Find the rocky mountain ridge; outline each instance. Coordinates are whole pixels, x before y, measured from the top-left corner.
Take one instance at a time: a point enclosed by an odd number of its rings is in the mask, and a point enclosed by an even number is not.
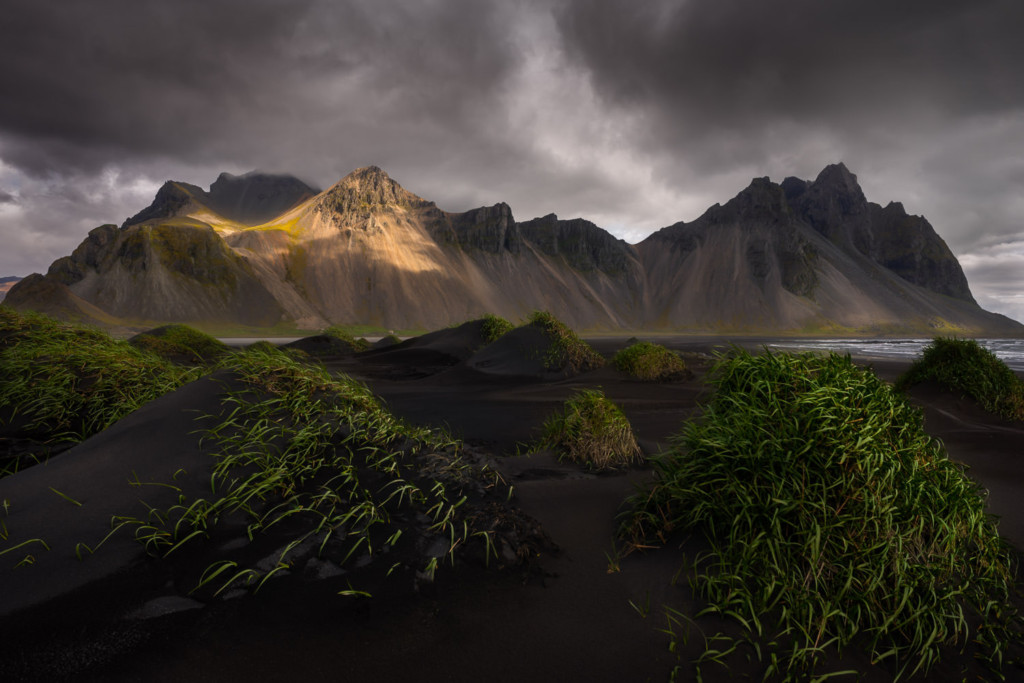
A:
[[[750,332],[1022,334],[1024,326],[977,307],[956,258],[924,217],[908,215],[898,202],[882,207],[867,201],[855,177],[843,164],[827,166],[815,180],[758,178],[725,205],[715,205],[694,221],[676,223],[631,246],[585,219],[562,220],[553,214],[518,223],[506,203],[453,214],[408,191],[375,166],[358,169],[322,193],[290,176],[221,175],[207,191],[186,183],[166,182],[151,205],[122,224],[96,227],[70,256],[55,261],[45,276],[31,276],[12,290],[8,304],[99,322],[142,326],[158,322],[320,328],[332,323],[380,325],[391,328],[436,328],[490,312],[519,320],[535,309],[548,309],[578,329],[657,329],[669,331]]]
[[[16,283],[23,278],[16,276],[6,276],[4,277],[0,277],[0,303],[5,298],[7,293]]]

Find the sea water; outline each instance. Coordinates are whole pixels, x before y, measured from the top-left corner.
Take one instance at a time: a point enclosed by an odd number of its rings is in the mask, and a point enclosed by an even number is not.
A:
[[[790,351],[832,351],[858,358],[897,359],[912,360],[920,357],[922,350],[931,343],[931,339],[794,339],[770,342],[768,346],[775,349]],[[979,344],[992,352],[1012,369],[1017,372],[1024,372],[1024,339],[976,339]]]

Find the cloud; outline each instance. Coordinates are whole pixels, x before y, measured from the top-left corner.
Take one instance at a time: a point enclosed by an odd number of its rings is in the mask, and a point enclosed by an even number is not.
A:
[[[0,26],[0,92],[15,94],[0,109],[0,191],[18,202],[0,201],[0,226],[6,242],[0,272],[44,269],[50,260],[71,251],[91,226],[120,221],[147,205],[159,183],[170,178],[207,186],[220,172],[287,171],[325,188],[359,166],[378,164],[409,189],[454,212],[505,200],[520,220],[554,212],[565,218],[582,216],[634,242],[666,224],[693,219],[714,202],[725,202],[757,176],[814,178],[824,165],[842,160],[855,172],[872,202],[902,201],[909,212],[925,215],[958,255],[974,254],[1019,232],[1024,151],[1024,82],[1016,73],[1024,58],[1024,44],[1016,34],[1024,21],[1024,4],[1016,0],[829,0],[778,0],[772,3],[731,0],[511,0],[502,4],[467,0],[218,0],[95,0],[86,4],[8,0]],[[987,284],[969,274],[978,298]]]
[[[1024,290],[1021,286],[1021,275],[1024,271],[1024,232],[1020,232],[1003,241],[986,246],[972,252],[961,255],[959,260],[965,272],[975,289],[981,292],[977,297],[978,303],[988,310],[998,312],[1020,321],[1024,321]]]
[[[0,25],[0,91],[18,93],[18,107],[4,107],[0,116],[5,161],[35,175],[102,168],[112,162],[163,156],[198,163],[229,159],[239,164],[295,162],[312,150],[327,155],[370,128],[401,127],[423,130],[444,120],[457,130],[489,96],[516,57],[503,46],[499,14],[470,1],[416,4],[377,1],[347,2],[248,0],[160,2],[153,0],[101,0],[88,4],[56,5],[15,0]],[[371,136],[378,144],[387,138],[378,132]]]
[[[1024,7],[1012,0],[952,0],[891,3],[874,0],[782,0],[770,3],[752,3],[741,0],[654,0],[641,5],[623,0],[570,0],[558,18],[566,43],[577,61],[593,75],[599,91],[621,106],[645,108],[656,114],[660,127],[651,138],[661,141],[669,134],[678,140],[701,139],[708,131],[754,133],[765,121],[787,120],[866,133],[880,122],[914,128],[931,120],[1019,108],[1024,102],[1024,86],[1014,72],[1024,58],[1024,47],[1015,30],[1024,18]]]
[[[52,261],[71,252],[85,237],[89,230],[103,223],[118,222],[151,201],[161,182],[134,173],[125,175],[111,168],[90,177],[77,177],[70,183],[63,177],[40,179],[22,176],[18,170],[0,162],[0,187],[18,186],[16,202],[0,202],[0,225],[3,229],[4,250],[0,250],[0,275],[26,275],[31,272],[44,272]]]

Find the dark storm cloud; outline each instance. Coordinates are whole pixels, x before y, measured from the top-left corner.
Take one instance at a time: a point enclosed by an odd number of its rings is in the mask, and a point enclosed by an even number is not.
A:
[[[386,2],[196,1],[101,0],[87,3],[46,3],[18,0],[5,4],[0,35],[0,93],[18,105],[0,107],[0,151],[7,162],[37,175],[101,167],[112,159],[162,156],[199,161],[244,155],[256,136],[308,136],[317,132],[295,130],[312,122],[330,133],[328,107],[335,106],[342,120],[361,104],[353,101],[369,91],[409,117],[447,117],[458,120],[463,103],[499,82],[510,60],[492,15],[473,2],[428,3],[419,5]],[[352,99],[333,100],[340,94],[331,86],[347,78],[362,85],[362,90],[340,93]]]
[[[501,3],[472,0],[100,0],[61,3],[7,0],[0,11],[0,191],[17,201],[0,201],[0,272],[30,272],[71,251],[95,224],[121,221],[143,208],[166,178],[207,185],[222,171],[287,171],[325,188],[358,166],[378,164],[410,190],[453,212],[505,200],[520,220],[550,212],[587,218],[632,241],[730,198],[757,176],[813,178],[828,163],[844,160],[873,202],[902,201],[909,212],[926,216],[955,252],[969,263],[972,286],[995,288],[1009,268],[994,249],[1001,243],[1024,244],[1020,183],[1024,169],[1024,43],[1016,35],[1024,24],[1024,3],[1017,0],[771,0],[510,0]]]
[[[6,191],[0,190],[0,204],[9,203],[13,203],[17,201],[17,198],[12,194]]]
[[[903,126],[935,118],[969,116],[1019,107],[1024,103],[1024,81],[1017,72],[1024,59],[1024,43],[1018,36],[1024,21],[1024,4],[1014,0],[914,0],[898,2],[871,0],[780,0],[762,3],[745,0],[707,0],[636,2],[625,0],[570,0],[558,18],[570,54],[591,73],[599,93],[620,106],[647,108],[660,125],[651,137],[663,144],[666,137],[687,141],[703,137],[710,131],[733,130],[746,138],[763,133],[765,126],[779,119],[863,131],[883,125]]]

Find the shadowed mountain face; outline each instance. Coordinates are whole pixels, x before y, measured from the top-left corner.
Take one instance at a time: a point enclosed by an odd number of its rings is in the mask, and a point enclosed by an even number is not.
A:
[[[162,186],[151,205],[125,222],[125,227],[157,219],[166,219],[193,213],[203,213],[205,209],[221,218],[247,225],[257,225],[273,219],[289,209],[317,195],[318,191],[300,180],[289,175],[274,175],[252,172],[239,176],[222,173],[206,192],[194,185],[169,181]]]
[[[554,214],[517,223],[507,203],[452,214],[405,190],[378,167],[359,169],[320,194],[294,177],[221,174],[208,192],[186,183],[166,182],[150,206],[119,227],[108,225],[94,229],[72,255],[55,261],[46,276],[29,277],[13,289],[7,301],[18,308],[35,308],[105,324],[176,322],[322,327],[332,323],[364,323],[396,328],[437,328],[491,312],[516,320],[538,309],[550,310],[575,328],[759,332],[785,331],[1000,334],[1022,334],[1024,326],[977,307],[956,258],[924,218],[908,215],[896,202],[883,208],[866,200],[853,174],[841,164],[827,167],[814,181],[757,179],[724,206],[716,205],[695,221],[670,225],[632,247],[585,219],[559,220]]]
[[[670,327],[680,321],[699,328],[752,331],[761,329],[883,332],[989,331],[1012,335],[1016,326],[1011,320],[982,311],[975,303],[962,270],[954,255],[924,218],[908,215],[896,202],[883,208],[866,200],[854,176],[841,163],[825,168],[813,182],[788,177],[780,186],[765,178],[758,179],[724,206],[714,206],[694,222],[674,225],[655,233],[637,246],[646,276],[647,319]]]

